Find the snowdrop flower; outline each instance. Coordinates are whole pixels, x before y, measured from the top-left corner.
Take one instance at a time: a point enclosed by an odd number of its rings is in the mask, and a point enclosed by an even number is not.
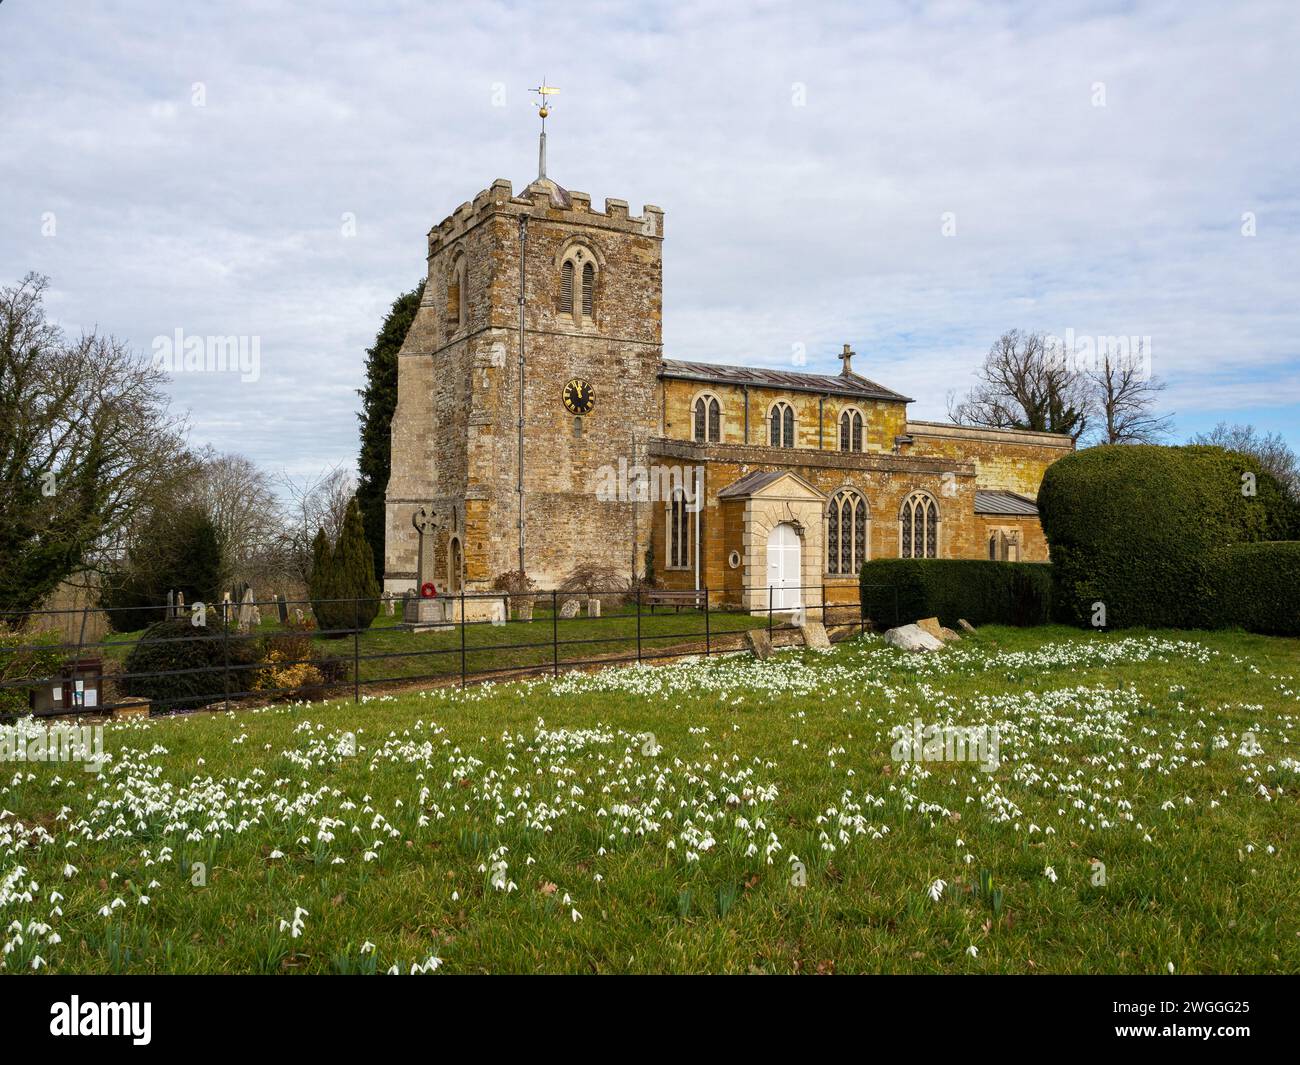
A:
[[[69,863],[64,865],[63,874],[66,879],[70,879],[77,874],[78,869]]]
[[[1049,865],[1044,867],[1044,874],[1052,883],[1056,883],[1058,878],[1054,868]]]
[[[582,919],[582,915],[574,907],[571,911],[571,918],[574,923],[576,923]]]
[[[974,958],[978,956],[978,949],[973,943],[967,948],[966,952],[970,957]]]
[[[947,885],[945,881],[941,879],[935,879],[929,887],[928,891],[932,901],[938,902]]]

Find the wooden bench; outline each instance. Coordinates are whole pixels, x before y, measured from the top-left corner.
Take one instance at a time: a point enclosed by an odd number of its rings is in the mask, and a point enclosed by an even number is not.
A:
[[[675,612],[679,612],[682,606],[686,606],[698,609],[702,609],[706,600],[704,591],[688,590],[672,590],[650,589],[642,592],[641,602],[651,607],[649,612],[653,613],[656,605],[670,605],[674,607]]]

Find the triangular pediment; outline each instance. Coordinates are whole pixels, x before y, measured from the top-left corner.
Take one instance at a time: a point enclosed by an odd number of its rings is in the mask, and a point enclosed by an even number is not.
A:
[[[789,470],[773,471],[753,471],[724,488],[718,494],[720,499],[771,498],[823,500],[827,497],[803,478]]]

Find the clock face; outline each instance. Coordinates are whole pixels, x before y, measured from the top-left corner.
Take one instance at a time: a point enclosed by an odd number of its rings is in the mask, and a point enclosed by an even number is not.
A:
[[[576,415],[587,415],[594,407],[595,398],[593,388],[586,380],[579,378],[574,378],[565,385],[563,392],[563,401],[567,410]]]

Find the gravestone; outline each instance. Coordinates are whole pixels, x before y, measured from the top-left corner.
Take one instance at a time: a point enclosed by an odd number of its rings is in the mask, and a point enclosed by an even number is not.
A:
[[[175,594],[173,590],[169,589],[167,593],[165,618],[170,619],[176,617],[175,600]]]
[[[304,615],[303,611],[300,607],[296,607],[294,611],[296,622],[300,625],[304,623]]]
[[[561,606],[559,616],[563,619],[572,619],[577,616],[580,608],[580,603],[576,598],[572,598],[565,601]]]
[[[238,611],[238,625],[239,631],[246,633],[261,622],[251,587],[246,587]]]
[[[830,649],[831,643],[828,634],[822,622],[809,620],[800,629],[806,647],[816,649]]]
[[[531,597],[527,598],[523,598],[518,601],[517,616],[519,620],[531,622],[533,616],[534,600]]]
[[[433,581],[434,572],[433,547],[433,534],[438,527],[424,507],[420,507],[413,516],[412,522],[418,534],[416,591],[419,595],[425,583]]]
[[[284,593],[278,593],[276,598],[278,618],[281,624],[287,624],[289,619],[287,599]]]
[[[395,595],[391,591],[386,593],[385,592],[386,606],[386,611],[388,616],[395,616]]]
[[[599,598],[592,597],[587,601],[587,611],[588,617],[595,618],[601,617],[601,602]]]

